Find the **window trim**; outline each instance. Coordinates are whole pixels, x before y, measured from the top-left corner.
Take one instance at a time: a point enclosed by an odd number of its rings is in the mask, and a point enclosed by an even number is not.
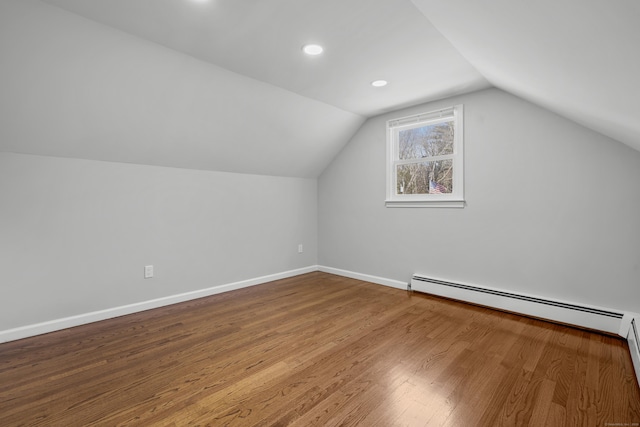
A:
[[[385,204],[388,207],[448,207],[461,208],[465,207],[464,190],[464,144],[463,105],[459,104],[451,107],[429,112],[412,115],[387,121],[387,171],[386,184],[387,188]],[[454,124],[454,153],[443,157],[453,158],[453,193],[449,194],[397,194],[395,166],[406,162],[408,161],[399,160],[397,155],[398,145],[398,135],[400,130],[432,124],[449,120],[450,117]],[[436,159],[434,157],[425,159]]]

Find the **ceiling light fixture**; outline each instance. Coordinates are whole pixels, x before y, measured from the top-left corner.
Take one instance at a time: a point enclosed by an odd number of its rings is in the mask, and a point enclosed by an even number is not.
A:
[[[389,83],[385,80],[376,80],[372,82],[371,81],[371,85],[375,87],[382,87],[387,85]]]
[[[306,54],[311,55],[317,55],[321,54],[324,50],[322,46],[315,44],[307,44],[302,47],[302,49]]]

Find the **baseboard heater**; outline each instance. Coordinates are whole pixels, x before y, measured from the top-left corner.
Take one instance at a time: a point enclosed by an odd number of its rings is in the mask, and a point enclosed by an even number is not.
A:
[[[638,321],[640,321],[640,317],[635,317],[632,319],[627,339],[637,380],[640,386],[640,333]]]
[[[435,279],[416,274],[411,278],[411,290],[427,293],[493,308],[534,317],[596,330],[618,335],[626,339],[629,333],[632,316],[626,313],[589,306],[574,304],[495,289]]]

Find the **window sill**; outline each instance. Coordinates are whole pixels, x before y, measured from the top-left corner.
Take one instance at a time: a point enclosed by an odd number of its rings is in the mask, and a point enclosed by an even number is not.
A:
[[[385,200],[385,206],[394,208],[398,207],[405,208],[465,208],[465,200]]]

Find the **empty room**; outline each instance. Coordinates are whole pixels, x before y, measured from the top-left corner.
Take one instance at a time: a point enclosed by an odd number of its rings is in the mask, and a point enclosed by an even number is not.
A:
[[[640,6],[636,1],[367,0],[0,0],[0,426],[640,426]]]

